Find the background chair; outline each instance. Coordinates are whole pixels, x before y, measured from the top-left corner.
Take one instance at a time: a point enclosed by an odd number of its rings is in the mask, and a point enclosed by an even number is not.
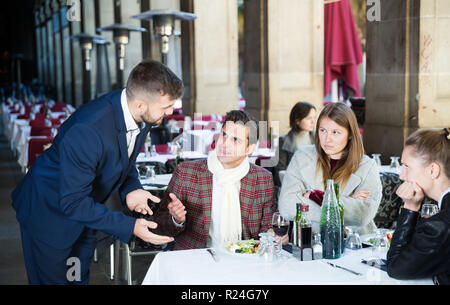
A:
[[[399,174],[385,172],[381,172],[380,175],[381,180],[383,189],[382,190],[382,198],[376,215],[374,219],[375,224],[378,228],[395,229],[399,212],[401,207],[403,206],[403,200],[397,196],[396,191],[402,182],[399,178]],[[437,204],[437,202],[430,198],[426,196],[421,204],[429,203],[433,204]]]

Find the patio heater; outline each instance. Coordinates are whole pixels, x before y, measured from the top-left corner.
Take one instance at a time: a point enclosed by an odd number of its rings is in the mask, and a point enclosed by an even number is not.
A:
[[[83,104],[88,103],[91,99],[91,51],[93,47],[94,40],[106,40],[103,36],[98,35],[94,35],[86,33],[81,33],[74,35],[67,37],[73,40],[78,41],[81,48],[83,65],[82,64],[83,86]]]
[[[139,32],[146,32],[147,29],[127,24],[113,24],[111,25],[97,28],[97,32],[109,31],[113,31],[113,39],[116,46],[116,62],[117,80],[117,84],[120,88],[124,88],[124,77],[123,73],[124,69],[125,47],[129,42],[130,32],[134,31]]]
[[[174,35],[175,20],[189,21],[193,20],[197,18],[194,14],[180,11],[176,10],[149,10],[139,15],[133,16],[133,18],[150,21],[151,19],[153,22],[153,26],[154,34],[160,38],[161,62],[165,65],[167,65],[167,55],[169,51],[169,38]]]
[[[96,46],[96,54],[97,58],[96,62],[97,64],[96,71],[97,71],[96,75],[96,79],[95,98],[96,98],[112,90],[111,81],[111,76],[109,63],[108,56],[108,46],[110,42],[104,39],[94,39],[94,43]]]

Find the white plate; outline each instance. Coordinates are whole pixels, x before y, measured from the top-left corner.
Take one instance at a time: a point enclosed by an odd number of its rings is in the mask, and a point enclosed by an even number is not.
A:
[[[369,245],[367,246],[371,246],[373,245],[370,241],[370,240],[375,238],[376,234],[377,233],[370,233],[372,234],[368,234],[362,235],[360,236],[362,244]],[[391,236],[391,238],[394,231],[395,230],[386,230],[386,233],[389,233]]]
[[[226,247],[225,245],[222,250],[228,254],[229,254],[242,257],[253,257],[258,256],[258,253],[236,253],[235,250],[229,250],[227,249],[228,243]],[[248,240],[241,240],[243,241],[238,241],[241,242],[248,242]],[[256,242],[259,242],[257,239]]]

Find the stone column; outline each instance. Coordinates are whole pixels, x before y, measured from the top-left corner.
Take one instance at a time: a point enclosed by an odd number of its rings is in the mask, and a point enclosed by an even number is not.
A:
[[[114,18],[114,2],[111,0],[99,0],[100,25],[99,27],[104,27],[115,23]],[[103,37],[111,43],[107,46],[108,50],[108,60],[110,68],[111,80],[111,84],[117,83],[116,67],[115,69],[116,64],[115,45],[113,39],[113,32],[109,31],[100,32]]]
[[[123,75],[124,83],[124,87],[126,84],[126,82],[131,71],[138,63],[142,61],[142,36],[140,32],[130,32],[129,42],[126,47],[125,54],[125,65]],[[129,0],[127,1],[121,1],[121,23],[125,24],[129,24],[140,27],[140,21],[137,19],[131,17],[137,15],[141,13],[140,0]]]
[[[367,72],[366,95],[366,122],[364,128],[364,144],[367,153],[382,153],[384,163],[389,162],[389,156],[400,156],[406,139],[412,132],[419,128],[438,127],[448,127],[450,110],[450,90],[448,85],[450,80],[450,60],[448,56],[450,41],[447,31],[450,24],[450,2],[441,0],[431,1],[406,0],[397,3],[387,0],[382,0],[380,4],[381,12],[381,21],[367,22]]]
[[[71,60],[72,76],[72,86],[73,104],[76,108],[83,104],[82,67],[83,63],[81,53],[81,49],[77,41],[71,40],[71,50],[72,56]],[[70,35],[74,35],[81,32],[81,28],[82,22],[80,21],[70,21],[69,24]]]
[[[54,67],[55,75],[55,89],[56,93],[55,95],[56,101],[60,101],[65,102],[64,96],[64,92],[63,71],[63,67],[62,48],[60,32],[61,33],[60,11],[59,4],[57,0],[51,0],[50,5],[52,16],[52,35],[54,47],[54,59],[55,69]]]
[[[204,114],[225,114],[227,111],[238,108],[238,36],[237,1],[209,0],[211,1],[194,0],[194,13],[198,17],[192,22],[195,22],[195,40],[194,45],[196,81],[195,85],[196,99],[196,112]]]
[[[44,80],[42,67],[43,67],[42,59],[43,49],[41,35],[41,22],[40,17],[39,6],[36,2],[34,10],[35,23],[36,47],[36,60],[38,76],[39,83],[43,83],[43,78]]]
[[[279,122],[279,134],[285,134],[289,129],[289,113],[294,104],[300,101],[307,101],[316,106],[319,112],[323,106],[323,48],[324,44],[323,11],[323,2],[311,0],[293,1],[260,0],[244,2],[245,76],[245,89],[246,109],[261,120]]]
[[[88,1],[84,0],[82,5],[83,13],[83,17],[82,21],[84,25],[84,32],[89,34],[96,35],[95,20],[95,5],[93,0]],[[95,95],[96,81],[97,73],[96,69],[97,65],[96,48],[94,43],[91,53],[91,60],[90,83],[90,96],[89,100],[91,100]],[[87,100],[83,102],[88,102]]]
[[[268,0],[268,27],[268,84],[269,104],[267,110],[268,121],[279,121],[280,134],[286,133],[289,129],[289,113],[294,104],[300,101],[306,101],[315,105],[319,112],[323,106],[323,80],[324,36],[323,16],[324,12],[323,1],[310,0],[298,1],[286,1]]]
[[[50,0],[46,0],[44,6],[44,13],[46,21],[45,25],[47,49],[47,56],[46,60],[48,61],[48,84],[51,89],[50,98],[56,98],[55,93],[56,93],[55,64],[54,49],[53,28],[52,13],[50,5]]]
[[[420,41],[419,50],[419,79],[418,77],[419,88],[417,114],[419,128],[442,127],[450,127],[450,37],[449,33],[450,23],[450,1],[442,0],[422,0],[420,3],[420,32],[419,37]]]

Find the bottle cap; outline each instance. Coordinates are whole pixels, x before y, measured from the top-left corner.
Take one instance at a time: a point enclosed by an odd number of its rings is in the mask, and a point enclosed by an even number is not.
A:
[[[309,210],[309,205],[307,204],[302,204],[301,207],[301,211],[304,212],[308,212]]]

